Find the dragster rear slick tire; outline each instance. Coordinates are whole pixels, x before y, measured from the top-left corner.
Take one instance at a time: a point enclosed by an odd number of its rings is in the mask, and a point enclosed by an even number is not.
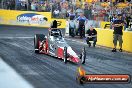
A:
[[[67,47],[64,47],[63,56],[63,60],[66,65],[67,62]]]
[[[45,35],[41,34],[36,34],[34,37],[34,47],[35,53],[39,53],[40,49],[39,51],[39,46],[40,46],[39,42],[43,42],[41,41],[46,40]]]
[[[35,53],[39,53],[39,45],[38,41],[38,37],[37,33],[34,37],[34,47]]]

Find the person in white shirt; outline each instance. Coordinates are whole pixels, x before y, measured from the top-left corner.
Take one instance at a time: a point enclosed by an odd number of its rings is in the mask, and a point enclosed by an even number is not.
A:
[[[75,36],[75,32],[76,26],[74,20],[70,20],[69,23],[69,35],[73,37]]]
[[[55,9],[53,13],[55,18],[58,18],[59,16],[60,11],[57,9]]]

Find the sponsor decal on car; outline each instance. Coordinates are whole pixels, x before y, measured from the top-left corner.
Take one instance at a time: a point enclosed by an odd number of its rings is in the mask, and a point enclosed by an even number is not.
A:
[[[35,24],[43,24],[47,22],[48,20],[46,17],[40,14],[32,13],[25,13],[17,16],[17,21],[22,23]]]

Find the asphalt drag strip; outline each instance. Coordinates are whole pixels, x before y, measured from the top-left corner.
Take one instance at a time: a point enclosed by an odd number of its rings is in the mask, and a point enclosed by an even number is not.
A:
[[[128,84],[87,84],[82,86],[76,83],[76,73],[78,66],[77,64],[70,63],[64,64],[63,60],[60,60],[56,58],[47,55],[39,54],[35,54],[34,51],[34,47],[33,40],[34,34],[39,33],[43,34],[41,33],[47,34],[47,29],[41,28],[26,27],[8,26],[0,26],[0,56],[5,63],[6,63],[12,68],[23,78],[30,84],[35,88],[86,88],[131,88],[132,86],[132,82]],[[90,47],[90,48],[85,44],[74,41],[70,39],[66,39],[67,42],[73,49],[78,55],[80,54],[83,46],[87,47],[86,48],[87,53],[86,64],[84,65],[83,66],[88,73],[89,74],[128,74],[132,75],[132,54],[127,54],[126,52],[122,52],[112,53],[111,50],[99,47],[94,47],[96,48]],[[1,88],[1,84],[0,83],[0,88]],[[18,80],[14,81],[17,82],[17,81]],[[63,32],[64,34],[64,29]]]

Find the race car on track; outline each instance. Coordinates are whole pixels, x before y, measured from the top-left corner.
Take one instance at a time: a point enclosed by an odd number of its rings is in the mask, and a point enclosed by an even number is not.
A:
[[[63,37],[61,30],[56,28],[52,28],[52,29],[50,28],[48,35],[48,36],[43,35],[45,34],[36,34],[34,37],[34,43],[35,53],[41,53],[50,55],[58,58],[63,59],[64,63],[67,63],[65,62],[70,61],[76,63],[80,63],[84,64],[85,62],[86,55],[85,46],[82,50],[82,52],[79,57],[67,43]]]

